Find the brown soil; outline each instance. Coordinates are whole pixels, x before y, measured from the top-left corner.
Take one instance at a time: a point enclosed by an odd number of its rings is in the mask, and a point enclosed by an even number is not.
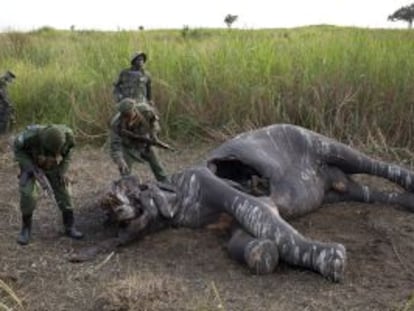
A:
[[[16,239],[20,226],[20,217],[17,188],[17,170],[10,151],[3,142],[0,160],[0,278],[7,286],[0,282],[0,310],[199,310],[414,310],[414,215],[394,206],[372,205],[351,203],[326,206],[314,213],[292,222],[300,232],[315,239],[339,242],[346,246],[348,259],[344,282],[336,285],[313,272],[292,267],[281,263],[272,275],[256,276],[229,258],[224,247],[225,241],[222,233],[212,230],[175,229],[157,233],[116,252],[100,255],[96,261],[77,264],[69,263],[67,258],[73,251],[101,240],[114,234],[110,230],[104,231],[102,225],[103,216],[99,210],[93,210],[91,203],[98,192],[117,176],[117,171],[103,149],[85,148],[76,150],[70,173],[73,183],[72,190],[78,226],[87,236],[83,241],[72,241],[62,235],[60,215],[48,198],[40,198],[34,220],[32,243],[24,247],[17,245]],[[196,148],[187,147],[176,153],[161,152],[161,156],[170,172],[199,159],[208,146]],[[143,178],[150,178],[149,169],[142,165],[136,170]],[[390,186],[382,181],[368,179],[379,186]],[[24,307],[19,307],[18,300]]]

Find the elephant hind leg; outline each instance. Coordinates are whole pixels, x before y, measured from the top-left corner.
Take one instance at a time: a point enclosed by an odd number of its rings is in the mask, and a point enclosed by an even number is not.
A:
[[[323,203],[331,203],[343,201],[352,201],[368,203],[396,204],[414,213],[414,194],[407,192],[393,192],[379,191],[365,185],[362,185],[351,179],[342,172],[338,170],[330,170],[330,181],[331,187],[326,194]]]
[[[234,232],[227,246],[230,256],[231,257],[241,263],[246,264],[252,273],[257,274],[269,274],[273,272],[278,264],[279,260],[278,250],[276,243],[269,239],[258,239],[250,235],[241,229],[237,228]]]
[[[389,180],[399,185],[408,191],[414,191],[414,172],[396,164],[389,163],[371,158],[363,153],[353,149],[350,147],[341,143],[332,143],[322,144],[323,146],[321,154],[328,165],[333,167],[337,167],[347,174],[365,174],[378,176]]]

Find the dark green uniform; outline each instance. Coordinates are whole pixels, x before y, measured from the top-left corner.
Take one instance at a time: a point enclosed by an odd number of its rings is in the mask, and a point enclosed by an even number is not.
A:
[[[8,70],[5,74],[0,77],[0,134],[7,133],[10,129],[15,120],[14,111],[14,107],[8,95],[7,88],[8,84],[12,82],[15,77],[15,75]]]
[[[16,136],[14,143],[14,151],[15,159],[18,163],[20,167],[19,183],[20,201],[20,206],[23,218],[23,229],[26,228],[29,233],[20,236],[18,242],[21,244],[27,244],[30,236],[31,222],[32,214],[36,206],[37,192],[37,184],[34,172],[39,170],[43,172],[49,182],[58,206],[62,213],[66,234],[73,238],[81,238],[82,234],[73,227],[74,221],[71,198],[67,187],[65,175],[69,165],[74,144],[74,139],[72,130],[68,126],[52,124],[54,125],[33,125],[27,126],[25,130]]]
[[[159,130],[159,127],[157,117],[153,109],[150,105],[143,103],[138,104],[133,105],[143,117],[141,121],[130,124],[126,124],[122,119],[121,112],[119,112],[112,118],[110,129],[110,156],[120,169],[121,175],[127,175],[131,173],[132,164],[135,162],[148,162],[153,173],[157,180],[164,181],[168,178],[165,170],[160,161],[155,148],[150,144],[137,140],[126,135],[121,131],[124,129],[132,133],[146,138],[151,140],[156,139],[156,135]],[[124,166],[128,167],[126,171],[121,169]]]
[[[113,95],[116,102],[120,102],[123,98],[132,98],[138,103],[144,102],[148,102],[152,100],[151,87],[151,78],[150,73],[143,69],[137,70],[133,68],[129,68],[121,71],[117,81],[114,85]]]

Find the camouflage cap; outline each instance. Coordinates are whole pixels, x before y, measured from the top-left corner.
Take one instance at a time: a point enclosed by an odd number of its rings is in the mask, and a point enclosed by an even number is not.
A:
[[[152,106],[146,103],[142,102],[143,103],[139,103],[135,106],[137,110],[146,120],[151,122],[155,120],[158,120],[158,116],[157,113]]]
[[[65,142],[66,135],[65,134],[59,127],[52,125],[50,125],[41,130],[40,134],[40,138],[42,146],[48,151],[54,154],[56,154],[60,152]]]
[[[133,99],[129,98],[124,98],[119,102],[117,107],[118,111],[122,114],[134,108],[134,107],[136,103]]]
[[[15,80],[16,76],[13,72],[9,71],[6,71],[0,78],[6,80],[4,81],[11,82],[14,78]]]
[[[9,77],[10,78],[15,79],[16,77],[16,75],[12,72],[8,70],[7,72],[6,70],[5,76]]]
[[[143,56],[144,62],[144,64],[147,60],[147,56],[146,53],[145,53],[141,51],[138,51],[134,53],[131,58],[131,65],[134,62],[137,57],[142,56]]]

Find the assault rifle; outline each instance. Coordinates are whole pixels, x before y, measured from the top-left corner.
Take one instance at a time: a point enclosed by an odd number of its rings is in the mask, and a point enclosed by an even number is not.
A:
[[[54,192],[52,187],[48,179],[42,169],[35,167],[32,171],[34,176],[36,180],[39,184],[45,193],[46,193],[56,206],[58,206],[58,204],[54,195]]]
[[[176,149],[172,147],[168,144],[159,140],[160,139],[152,139],[142,135],[136,134],[132,132],[122,128],[121,133],[124,134],[124,135],[140,142],[147,143],[147,144],[162,148],[171,151],[176,151]]]

